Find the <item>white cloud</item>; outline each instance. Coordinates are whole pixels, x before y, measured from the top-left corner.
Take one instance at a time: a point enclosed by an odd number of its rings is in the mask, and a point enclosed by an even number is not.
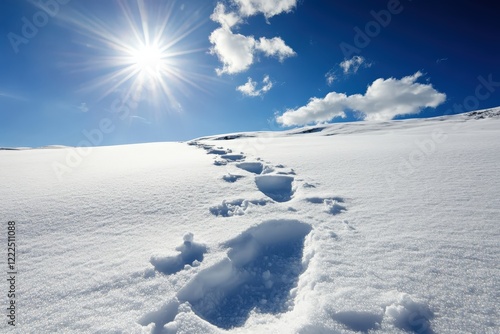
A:
[[[353,73],[357,73],[360,67],[368,68],[372,66],[372,63],[366,61],[365,57],[359,56],[354,56],[350,59],[345,59],[338,65],[342,70],[343,74],[346,75]],[[326,81],[329,86],[331,86],[335,80],[339,79],[338,70],[336,67],[327,72],[325,75]]]
[[[390,120],[398,115],[418,114],[423,108],[430,107],[434,108],[446,101],[446,95],[435,90],[431,84],[423,84],[415,82],[423,75],[420,71],[414,74],[400,79],[391,78],[387,79],[378,78],[368,87],[364,95],[360,94],[348,95],[341,93],[331,92],[323,98],[312,98],[307,105],[296,109],[287,110],[283,115],[276,117],[279,123],[286,126],[303,125],[329,121],[336,117],[345,117],[345,110],[353,110],[359,112],[365,120]]]
[[[327,83],[329,86],[333,84],[333,83],[337,78],[335,71],[331,70],[325,74],[325,76]]]
[[[262,83],[263,84],[262,88],[258,89],[257,88],[257,82],[252,80],[251,78],[248,78],[248,80],[244,85],[237,87],[237,90],[241,92],[242,94],[253,97],[261,96],[268,92],[273,86],[273,84],[270,79],[268,75],[266,75],[263,80]]]
[[[217,74],[220,75],[225,73],[232,74],[243,72],[247,70],[254,62],[256,52],[262,52],[269,57],[275,56],[281,61],[288,57],[294,56],[295,52],[288,46],[284,42],[281,38],[277,37],[271,39],[261,38],[257,42],[252,35],[251,37],[233,33],[230,29],[222,28],[218,28],[210,35],[209,39],[212,44],[211,53],[217,55],[224,67],[216,69]]]
[[[241,18],[238,14],[233,12],[227,13],[226,12],[226,8],[224,4],[222,3],[217,3],[213,13],[210,18],[215,22],[220,23],[223,28],[228,29],[240,23],[241,23]]]
[[[241,16],[248,16],[263,13],[267,18],[278,14],[282,12],[290,11],[296,4],[296,0],[267,1],[247,0],[231,0],[233,5],[239,7],[238,12],[226,12],[226,7],[222,2],[218,2],[211,17],[213,21],[220,23],[221,27],[213,31],[209,37],[209,40],[212,45],[210,50],[211,54],[216,55],[222,64],[222,68],[215,69],[218,75],[226,74],[233,74],[246,71],[254,62],[256,53],[262,52],[266,57],[276,57],[281,61],[296,54],[280,37],[276,37],[269,39],[262,37],[257,41],[253,36],[247,36],[233,32],[233,29],[242,22]]]
[[[307,105],[294,110],[288,110],[282,115],[277,117],[277,122],[285,126],[304,125],[311,123],[317,123],[329,121],[335,117],[345,117],[344,110],[347,98],[345,94],[331,92],[323,99],[314,97],[310,99],[309,103]]]
[[[218,76],[224,73],[233,74],[245,71],[254,63],[254,54],[256,41],[252,36],[248,37],[240,34],[234,34],[228,29],[218,28],[210,35],[209,39],[213,46],[211,49],[211,54],[216,54],[224,67],[216,69]]]
[[[267,19],[284,12],[286,13],[291,11],[295,6],[296,8],[297,0],[233,0],[233,2],[239,6],[239,14],[245,17],[252,16],[257,14],[262,13]]]
[[[372,63],[367,63],[365,58],[361,56],[354,56],[350,59],[346,59],[342,62],[341,62],[339,66],[343,69],[344,74],[355,73],[356,73],[361,66],[366,67],[370,67]]]
[[[279,37],[275,37],[271,39],[267,39],[262,36],[256,46],[256,49],[262,51],[267,56],[274,56],[278,57],[281,62],[285,59],[292,56],[296,55],[292,48],[286,45],[284,41]]]

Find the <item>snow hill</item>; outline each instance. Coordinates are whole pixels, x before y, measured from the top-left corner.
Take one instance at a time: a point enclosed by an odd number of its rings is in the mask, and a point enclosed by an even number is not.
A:
[[[0,150],[0,216],[5,221],[16,221],[17,287],[17,325],[13,331],[20,333],[224,333],[500,333],[499,291],[500,281],[500,178],[497,173],[500,162],[500,108],[452,116],[374,123],[363,122],[322,125],[281,132],[236,133],[196,139],[186,143],[160,143],[92,148],[78,163],[74,162],[62,175],[53,169],[74,159],[76,148]],[[8,282],[2,278],[1,288],[5,310]],[[0,331],[11,330],[4,319]],[[7,244],[5,227],[0,242]]]

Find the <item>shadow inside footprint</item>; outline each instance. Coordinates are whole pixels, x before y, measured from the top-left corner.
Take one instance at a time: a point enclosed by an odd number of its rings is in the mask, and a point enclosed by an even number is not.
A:
[[[245,177],[241,175],[227,174],[222,177],[223,180],[230,183],[234,183],[235,182],[241,178]]]
[[[220,148],[216,148],[218,149],[212,149],[208,150],[207,154],[221,155],[225,155],[226,154],[231,153],[231,150],[227,150]]]
[[[367,332],[372,329],[377,329],[379,328],[383,318],[383,314],[378,314],[366,312],[348,311],[343,312],[339,312],[334,314],[333,319],[343,324],[351,330],[359,332]]]
[[[150,334],[160,334],[164,333],[164,325],[173,321],[177,315],[179,310],[179,301],[175,299],[170,302],[166,304],[158,310],[148,313],[138,320],[137,322],[143,326],[147,326],[151,323],[155,324],[154,328],[151,330]]]
[[[205,245],[193,242],[193,233],[189,233],[184,236],[184,243],[175,249],[181,253],[171,257],[152,257],[150,261],[157,271],[168,275],[176,273],[182,270],[187,265],[193,265],[195,261],[201,262],[207,250]]]
[[[251,173],[257,174],[261,174],[264,168],[263,164],[259,162],[241,162],[243,163],[238,163],[236,166],[241,169],[245,170]]]
[[[259,190],[267,196],[277,202],[284,202],[289,201],[294,193],[292,186],[294,179],[292,176],[284,175],[260,175],[255,177],[255,182]]]
[[[304,244],[304,239],[311,229],[310,225],[294,220],[276,220],[263,223],[244,232],[239,236],[227,242],[225,246],[230,247],[227,258],[215,265],[202,271],[177,294],[180,302],[188,301],[197,315],[216,326],[223,329],[228,329],[243,325],[248,318],[251,311],[276,314],[287,311],[291,305],[290,290],[295,287],[299,276],[304,270],[302,263],[302,252]]]
[[[330,200],[335,201],[340,203],[344,203],[344,199],[341,197],[308,197],[310,198],[306,198],[306,201],[313,204],[322,204],[326,201],[324,200]]]
[[[228,161],[240,161],[245,158],[245,156],[241,154],[223,154],[225,155],[221,155],[221,159],[222,158]]]

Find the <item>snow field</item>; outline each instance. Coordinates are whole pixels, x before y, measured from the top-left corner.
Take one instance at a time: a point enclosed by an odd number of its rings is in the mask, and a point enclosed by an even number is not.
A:
[[[97,148],[59,181],[51,167],[52,162],[63,160],[70,148],[0,152],[1,216],[17,222],[19,242],[19,332],[104,333],[398,333],[496,333],[500,327],[498,301],[500,244],[500,180],[495,174],[500,161],[498,115],[478,113],[432,119],[371,123],[335,124],[277,133],[230,134],[200,139],[188,143],[162,143]]]

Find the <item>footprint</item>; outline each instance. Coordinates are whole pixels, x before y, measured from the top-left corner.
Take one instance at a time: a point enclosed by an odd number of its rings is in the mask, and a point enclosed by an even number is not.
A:
[[[272,167],[267,165],[263,167],[263,169],[260,174],[269,174],[275,172],[275,169]]]
[[[216,166],[223,166],[227,165],[227,160],[215,160],[213,164]]]
[[[238,200],[228,201],[224,200],[221,205],[214,206],[209,209],[211,213],[216,216],[229,217],[239,215],[243,215],[250,205],[254,205],[263,206],[270,202],[266,200],[250,200],[236,199]]]
[[[201,144],[203,145],[200,145],[201,148],[207,151],[207,152],[212,150],[213,149],[213,145]]]
[[[241,175],[229,174],[227,174],[222,177],[223,180],[230,183],[234,183],[235,182],[241,178],[245,177]]]
[[[197,263],[203,261],[204,254],[207,250],[206,246],[202,244],[193,242],[194,237],[192,233],[188,233],[183,237],[184,243],[175,249],[181,253],[176,256],[170,257],[152,257],[150,261],[157,271],[168,275],[176,273],[184,269],[186,265],[194,266]]]
[[[154,321],[156,330],[160,332],[164,325],[174,320],[179,308],[182,303],[188,302],[195,314],[212,324],[222,329],[227,329],[242,326],[248,318],[252,311],[263,313],[277,314],[288,311],[294,305],[289,292],[296,286],[300,274],[305,270],[302,263],[302,255],[305,237],[312,229],[310,225],[296,220],[271,220],[251,228],[223,245],[229,248],[226,259],[200,272],[179,291],[175,299],[168,303],[161,310],[146,315],[140,322],[144,326]]]
[[[339,204],[335,201],[331,200],[325,200],[324,205],[325,203],[326,208],[326,212],[332,215],[336,215],[341,213],[345,211],[347,211],[346,207]]]
[[[201,272],[179,292],[178,297],[179,301],[188,301],[197,315],[220,328],[227,329],[243,325],[253,308],[258,312],[275,314],[287,311],[290,302],[289,297],[290,290],[295,286],[299,276],[304,269],[302,265],[302,253],[305,236],[312,230],[310,225],[294,220],[275,220],[263,223],[244,232],[239,236],[225,243],[225,246],[229,247],[228,258],[216,265]]]
[[[323,204],[325,207],[325,212],[326,212],[332,215],[336,215],[339,214],[344,211],[347,211],[346,207],[338,203],[344,203],[344,199],[340,197],[310,197],[305,200],[313,204]]]
[[[263,164],[260,162],[242,162],[235,165],[239,168],[247,171],[251,173],[257,174],[261,174],[264,168]]]
[[[325,200],[330,200],[342,203],[344,203],[345,200],[343,198],[339,197],[310,197],[305,199],[307,201],[314,204],[320,204],[324,203]]]
[[[229,161],[240,161],[244,159],[246,157],[242,154],[225,154],[220,156],[222,157],[221,158],[226,160]]]
[[[353,311],[344,311],[342,312],[338,312],[333,315],[333,319],[341,323],[349,329],[353,331],[360,332],[367,332],[370,330],[375,330],[380,328],[383,319],[383,315],[381,314],[367,312]]]
[[[172,323],[179,312],[179,308],[180,304],[176,297],[175,299],[171,301],[163,306],[157,311],[152,312],[148,313],[140,319],[138,321],[139,324],[143,326],[147,326],[152,323],[156,324],[152,330],[151,329],[151,334],[160,334],[165,333],[164,328],[168,328],[169,325],[165,326],[167,324],[175,324]],[[166,330],[167,333],[176,333],[176,331],[170,331]]]
[[[203,144],[198,143],[194,145],[198,146],[200,148],[205,149],[203,150],[209,151],[213,149],[213,145]]]
[[[259,175],[255,177],[255,182],[259,190],[267,196],[277,202],[286,202],[290,200],[294,193],[294,191],[292,188],[292,184],[294,180],[294,177],[287,175]]]
[[[286,172],[280,171],[275,174],[282,175],[296,175],[295,171],[291,170],[292,171]]]
[[[230,149],[217,148],[215,149],[209,149],[207,152],[207,154],[222,155],[228,154],[232,152]]]
[[[232,150],[221,147],[214,148],[214,145],[205,144],[198,142],[200,141],[194,140],[196,141],[191,141],[187,143],[188,145],[197,147],[203,149],[208,153],[206,154],[223,155],[232,153]]]

